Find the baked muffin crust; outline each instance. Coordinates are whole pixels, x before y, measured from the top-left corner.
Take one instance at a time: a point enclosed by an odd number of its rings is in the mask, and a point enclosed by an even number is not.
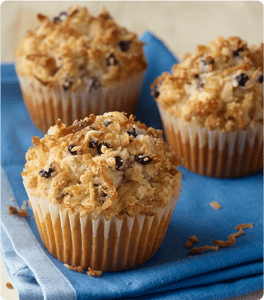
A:
[[[219,127],[221,131],[233,131],[239,129],[244,129],[248,126],[255,126],[256,122],[263,122],[263,43],[259,47],[255,45],[248,47],[247,43],[238,37],[230,37],[226,39],[223,37],[219,37],[207,45],[197,46],[196,52],[185,56],[182,62],[173,66],[171,73],[164,73],[154,81],[151,87],[153,95],[158,103],[170,114],[183,119],[186,122],[213,130]]]
[[[130,216],[139,213],[152,216],[154,207],[164,207],[172,197],[176,195],[181,183],[181,174],[176,168],[181,164],[181,160],[162,139],[162,131],[151,128],[146,128],[145,124],[135,121],[132,114],[128,119],[124,113],[116,112],[112,112],[96,117],[92,115],[67,127],[59,120],[56,125],[51,128],[42,140],[37,137],[32,137],[33,145],[26,154],[27,163],[21,175],[24,177],[26,185],[33,196],[39,196],[55,205],[60,203],[62,210],[69,208],[71,212],[79,211],[82,217],[90,213],[96,218],[101,214],[108,218],[126,213]]]
[[[71,89],[74,91],[84,84],[95,89],[100,86],[111,85],[145,69],[147,64],[143,52],[143,43],[137,39],[136,34],[129,32],[126,28],[118,26],[108,12],[104,8],[98,17],[91,15],[86,7],[80,7],[74,4],[68,11],[64,11],[55,16],[50,18],[41,14],[37,16],[40,24],[37,28],[28,31],[15,54],[17,61],[17,71],[19,75],[34,77],[45,85],[62,85],[65,91]]]

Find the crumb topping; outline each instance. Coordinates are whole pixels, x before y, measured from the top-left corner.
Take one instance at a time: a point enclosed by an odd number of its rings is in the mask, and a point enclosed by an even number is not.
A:
[[[26,76],[33,77],[44,85],[58,85],[63,87],[64,91],[75,90],[83,85],[87,88],[96,90],[101,86],[114,84],[116,81],[120,81],[127,77],[146,69],[147,64],[143,52],[143,44],[137,37],[137,35],[118,25],[104,8],[98,17],[91,15],[87,8],[74,5],[68,11],[64,11],[53,17],[48,17],[41,14],[37,15],[40,25],[36,28],[27,32],[15,54],[17,62],[17,73]]]
[[[210,131],[218,128],[222,131],[233,131],[239,129],[245,129],[248,125],[255,126],[257,121],[263,123],[263,43],[259,46],[253,45],[248,47],[247,43],[238,37],[230,37],[226,39],[222,37],[218,37],[207,45],[198,46],[195,53],[186,55],[182,62],[173,66],[171,73],[164,73],[155,80],[151,87],[153,96],[156,100],[168,113],[181,118],[186,122],[208,128]]]
[[[162,138],[162,131],[147,127],[139,121],[135,121],[132,115],[128,118],[124,113],[116,112],[112,112],[96,117],[92,115],[82,120],[74,122],[72,126],[66,127],[59,119],[56,125],[50,128],[47,135],[40,140],[37,136],[32,138],[34,146],[30,148],[26,155],[27,162],[21,175],[25,177],[25,182],[33,196],[41,196],[55,205],[60,203],[62,210],[69,208],[72,212],[79,211],[82,217],[90,213],[96,218],[101,214],[108,218],[125,213],[132,216],[137,213],[152,215],[155,207],[164,207],[168,202],[170,198],[176,195],[181,184],[181,173],[176,169],[182,162],[178,156]]]

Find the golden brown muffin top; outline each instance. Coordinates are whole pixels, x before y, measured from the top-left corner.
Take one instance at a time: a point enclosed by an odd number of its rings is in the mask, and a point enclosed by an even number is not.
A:
[[[156,100],[168,113],[181,118],[186,122],[208,128],[210,131],[218,128],[222,131],[233,131],[239,129],[244,129],[250,125],[255,126],[257,122],[263,122],[263,43],[259,48],[255,45],[248,47],[246,42],[238,37],[230,37],[226,39],[222,37],[218,37],[207,45],[203,45],[198,46],[195,53],[186,55],[181,63],[174,65],[171,73],[164,73],[155,80],[151,87],[152,93]]]
[[[15,54],[17,62],[16,71],[21,75],[35,78],[45,85],[60,85],[66,90],[70,89],[75,90],[83,84],[95,87],[109,85],[113,84],[146,69],[146,62],[143,51],[143,43],[138,39],[136,34],[129,32],[126,28],[118,26],[107,11],[103,9],[100,15],[97,18],[90,14],[86,7],[81,7],[74,5],[67,11],[60,12],[57,16],[50,18],[39,13],[37,17],[40,22],[40,26],[33,30],[29,30],[21,42],[18,49]]]
[[[25,177],[26,184],[33,196],[39,196],[55,205],[60,203],[62,210],[69,208],[72,212],[79,211],[82,216],[92,213],[96,219],[101,213],[107,218],[127,213],[130,217],[137,213],[152,216],[154,207],[164,207],[173,196],[177,195],[181,180],[181,173],[176,169],[181,162],[181,160],[168,144],[162,140],[162,131],[147,127],[139,121],[135,121],[132,114],[128,119],[124,113],[116,112],[111,112],[96,117],[92,115],[67,127],[59,120],[55,126],[51,127],[44,138],[32,137],[33,145],[26,154],[27,163],[21,175]]]

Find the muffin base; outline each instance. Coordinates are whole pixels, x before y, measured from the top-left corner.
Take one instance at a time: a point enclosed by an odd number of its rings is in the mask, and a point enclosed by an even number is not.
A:
[[[177,118],[167,114],[161,107],[159,107],[166,137],[167,140],[178,154],[186,160],[184,166],[191,171],[202,175],[221,178],[239,177],[252,174],[263,169],[263,125],[258,123],[255,128],[249,128],[246,130],[238,130],[234,132],[222,132],[218,129],[211,131],[205,128],[200,129],[196,127],[185,124]]]
[[[152,257],[160,247],[168,227],[173,212],[181,193],[181,189],[178,193],[176,197],[171,198],[166,207],[162,208],[155,208],[155,216],[148,216],[137,214],[132,218],[125,214],[121,217],[115,217],[107,221],[101,214],[97,220],[92,219],[91,213],[81,219],[78,212],[71,214],[68,209],[61,211],[59,205],[52,206],[49,202],[41,199],[41,197],[34,197],[30,195],[30,191],[26,188],[34,214],[39,232],[44,245],[51,254],[61,261],[72,266],[81,266],[85,271],[90,267],[95,270],[101,270],[105,272],[126,270],[137,266],[143,263]]]
[[[129,79],[119,82],[112,86],[101,87],[96,89],[83,85],[76,91],[64,91],[63,87],[59,86],[52,87],[43,85],[36,79],[18,75],[19,80],[23,97],[31,118],[36,127],[45,133],[50,127],[55,125],[57,120],[61,119],[63,123],[69,126],[77,119],[82,119],[91,114],[100,115],[106,112],[115,111],[127,112],[129,115],[134,113],[136,109],[143,79],[144,79],[145,71],[143,71]]]

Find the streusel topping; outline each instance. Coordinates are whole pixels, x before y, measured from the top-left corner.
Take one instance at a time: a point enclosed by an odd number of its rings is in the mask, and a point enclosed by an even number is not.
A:
[[[128,119],[124,113],[116,112],[111,112],[97,117],[92,115],[67,127],[59,120],[56,125],[51,128],[42,140],[37,137],[32,138],[34,147],[30,148],[26,155],[27,162],[21,175],[24,176],[26,186],[30,189],[32,196],[39,196],[55,205],[60,204],[63,210],[68,207],[72,212],[79,211],[82,217],[91,212],[95,218],[102,214],[107,218],[124,214],[132,215],[139,213],[152,216],[155,207],[164,207],[168,202],[170,198],[176,195],[181,184],[181,173],[176,168],[181,164],[181,160],[162,139],[162,131],[147,127],[139,121],[135,121],[132,114]]]
[[[129,76],[132,76],[145,69],[147,64],[143,52],[143,43],[138,39],[136,34],[129,32],[126,28],[118,26],[108,12],[103,9],[100,15],[96,17],[90,14],[87,8],[74,5],[68,11],[64,11],[55,16],[50,18],[41,14],[37,16],[40,22],[40,26],[33,30],[29,30],[20,44],[16,52],[17,66],[16,66],[18,74],[35,78],[45,85],[60,85],[66,90],[70,89],[75,90],[83,84],[96,88],[100,86],[110,85]]]
[[[175,65],[172,69],[172,73],[164,73],[154,81],[151,87],[152,93],[156,100],[168,113],[181,118],[186,122],[213,130],[219,127],[221,131],[231,131],[239,129],[244,129],[250,125],[255,126],[256,122],[263,122],[263,43],[259,48],[255,45],[248,47],[247,43],[238,37],[230,37],[226,39],[220,37],[206,45],[198,46],[195,53],[186,55],[181,63]]]

